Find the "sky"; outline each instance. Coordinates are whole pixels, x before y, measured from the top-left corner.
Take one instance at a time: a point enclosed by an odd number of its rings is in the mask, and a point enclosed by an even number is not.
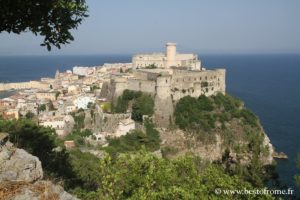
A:
[[[85,19],[78,29],[72,31],[75,41],[59,50],[54,48],[50,53],[44,48],[39,45],[44,39],[29,32],[18,35],[16,34],[0,33],[0,55],[76,55],[99,54],[129,54],[147,52],[159,52],[164,51],[165,42],[177,42],[177,51],[210,54],[239,54],[300,53],[300,0],[294,0],[171,0],[86,0],[89,7],[89,17]]]

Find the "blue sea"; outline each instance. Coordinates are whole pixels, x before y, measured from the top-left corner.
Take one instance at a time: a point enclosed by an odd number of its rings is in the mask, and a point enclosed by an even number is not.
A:
[[[300,172],[296,167],[296,160],[297,154],[300,154],[300,55],[279,55],[198,55],[207,69],[223,67],[227,69],[227,91],[231,94],[240,98],[247,104],[245,105],[258,115],[266,132],[270,138],[277,151],[285,152],[289,158],[288,160],[282,160],[278,161],[278,170],[281,182],[296,190],[294,175]],[[92,66],[101,65],[108,62],[131,62],[131,55],[91,55],[89,56],[0,56],[0,82],[16,82],[40,79],[42,77],[53,77],[57,69],[61,71],[67,70],[77,65]],[[0,92],[0,98],[6,95]]]

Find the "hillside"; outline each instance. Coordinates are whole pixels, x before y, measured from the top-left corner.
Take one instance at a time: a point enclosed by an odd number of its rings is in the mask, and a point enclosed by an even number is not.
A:
[[[246,163],[256,158],[266,164],[272,164],[273,159],[272,155],[274,151],[272,144],[263,129],[258,118],[250,111],[245,107],[243,102],[229,95],[218,94],[218,95],[210,97],[201,96],[197,99],[189,96],[182,98],[176,105],[174,116],[175,122],[171,128],[160,132],[163,142],[162,148],[166,150],[164,155],[172,157],[184,154],[190,151],[203,158],[212,161],[221,159],[225,150],[236,160]]]

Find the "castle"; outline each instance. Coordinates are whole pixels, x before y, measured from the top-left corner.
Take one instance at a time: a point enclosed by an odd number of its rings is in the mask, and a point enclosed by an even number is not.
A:
[[[198,58],[197,54],[178,54],[176,51],[176,43],[167,43],[166,46],[166,53],[141,54],[137,54],[133,56],[132,60],[133,68],[136,69],[140,68],[144,68],[148,66],[155,66],[161,68],[180,67],[186,67],[187,69],[194,70],[200,70],[201,68],[201,63],[198,59]]]
[[[172,120],[172,116],[174,111],[174,106],[179,99],[185,96],[199,97],[201,95],[211,96],[220,92],[225,94],[225,69],[207,70],[201,66],[201,62],[198,60],[197,55],[191,54],[176,54],[176,45],[173,43],[167,43],[166,48],[166,54],[140,54],[133,56],[132,62],[133,72],[130,76],[117,74],[112,76],[106,88],[101,88],[107,92],[105,92],[107,96],[115,100],[118,96],[122,95],[123,91],[126,89],[137,91],[141,91],[152,95],[155,100],[155,107],[154,120],[157,125],[163,127],[167,127]]]

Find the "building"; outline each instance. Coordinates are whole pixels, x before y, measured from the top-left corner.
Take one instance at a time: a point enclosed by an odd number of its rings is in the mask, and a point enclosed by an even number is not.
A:
[[[81,76],[87,76],[92,74],[95,73],[96,69],[95,67],[88,67],[76,66],[74,67],[73,68],[73,74],[75,74]]]
[[[37,99],[42,100],[48,100],[55,101],[57,97],[57,94],[54,92],[37,92],[36,95]]]
[[[76,147],[75,142],[72,140],[66,140],[68,141],[64,141],[64,145],[66,149],[71,149],[75,147]]]
[[[104,84],[106,87],[102,87],[101,96],[114,101],[121,95],[125,89],[147,93],[154,97],[155,102],[154,115],[154,120],[158,126],[167,127],[172,120],[175,104],[182,98],[186,96],[198,97],[201,95],[210,96],[219,93],[225,94],[226,85],[225,83],[226,69],[221,69],[207,70],[201,67],[201,63],[195,54],[176,54],[176,45],[173,43],[168,43],[167,46],[166,54],[145,54],[135,55],[132,60],[134,69],[131,76],[125,75],[112,75],[109,83]],[[146,67],[153,64],[157,67]]]
[[[73,101],[73,102],[77,109],[87,109],[89,104],[91,104],[95,103],[96,99],[95,97],[85,96],[81,96],[77,98]]]
[[[70,115],[65,115],[67,116],[53,117],[52,116],[45,119],[40,119],[40,121],[39,123],[41,126],[48,127],[55,129],[57,135],[61,137],[62,137],[70,133],[75,123],[73,117]]]
[[[186,67],[187,69],[196,70],[200,70],[201,68],[201,63],[199,59],[198,61],[198,57],[197,54],[181,54],[177,53],[176,48],[176,43],[167,43],[166,46],[166,52],[164,53],[142,54],[138,54],[133,56],[132,60],[133,68],[135,69],[146,68],[152,66],[152,68],[154,67],[161,68],[182,67]]]
[[[3,112],[3,119],[14,119],[18,120],[20,118],[19,109],[9,109]]]

